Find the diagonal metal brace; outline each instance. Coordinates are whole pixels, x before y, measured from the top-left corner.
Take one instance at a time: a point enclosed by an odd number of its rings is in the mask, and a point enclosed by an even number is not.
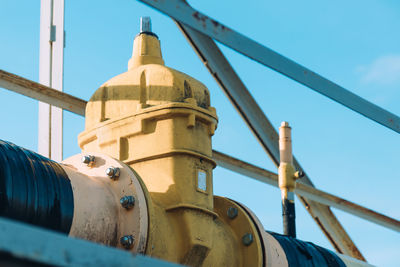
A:
[[[139,0],[166,14],[172,18],[214,39],[248,57],[284,75],[337,102],[362,115],[400,134],[400,118],[394,114],[364,99],[335,83],[327,79],[307,68],[276,52],[269,48],[262,45],[247,37],[212,19],[189,6],[185,1],[179,0]]]
[[[177,22],[178,26],[181,30],[198,55],[227,96],[273,161],[277,167],[279,164],[279,157],[278,134],[270,122],[233,69],[214,41],[209,37],[189,27]],[[337,251],[365,261],[364,258],[329,207],[300,196],[298,197],[331,243]],[[306,174],[301,181],[310,186],[314,185]],[[294,165],[298,170],[302,170],[300,165],[294,157]]]

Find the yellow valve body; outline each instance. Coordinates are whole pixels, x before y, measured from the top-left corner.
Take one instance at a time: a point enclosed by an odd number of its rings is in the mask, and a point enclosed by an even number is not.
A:
[[[212,174],[215,163],[212,159],[211,137],[216,129],[217,121],[216,111],[210,104],[209,91],[203,84],[185,74],[165,66],[161,56],[160,44],[157,37],[141,33],[135,39],[132,59],[128,62],[128,71],[111,79],[98,89],[87,104],[85,131],[79,135],[78,142],[84,152],[102,152],[122,161],[127,164],[139,174],[148,192],[149,226],[146,254],[167,260],[193,266],[261,266],[263,261],[261,240],[251,220],[240,207],[230,201],[217,200],[213,195]],[[239,211],[240,217],[232,219],[226,217],[226,212],[231,207],[236,207]],[[242,236],[246,234],[252,234],[254,241],[247,245],[242,244]]]

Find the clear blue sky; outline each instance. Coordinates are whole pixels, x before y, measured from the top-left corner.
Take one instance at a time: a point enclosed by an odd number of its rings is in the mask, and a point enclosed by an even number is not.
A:
[[[197,0],[190,2],[195,8],[240,32],[317,72],[394,113],[400,115],[400,1],[260,1]],[[400,207],[399,135],[288,79],[248,59],[221,45],[222,49],[275,127],[285,120],[293,125],[294,153],[318,188],[399,219]],[[66,31],[64,86],[66,92],[87,100],[100,85],[112,77],[126,70],[131,53],[133,39],[138,31],[140,16],[152,16],[154,30],[160,38],[165,62],[169,66],[187,73],[201,81],[210,89],[212,105],[216,107],[220,122],[213,140],[213,148],[276,172],[272,163],[190,47],[171,19],[135,0],[105,1],[66,1],[65,27]],[[22,0],[0,0],[0,68],[33,80],[38,81],[40,1]],[[253,209],[268,230],[281,232],[280,190],[217,167],[214,173],[214,193],[238,200]],[[333,210],[368,261],[379,266],[399,266],[400,234],[339,211]],[[34,100],[0,89],[0,138],[33,150],[37,150],[37,122],[38,104]],[[301,204],[297,202],[297,226],[299,238],[330,248],[331,246]],[[64,111],[64,158],[80,152],[76,136],[84,129],[84,119]]]

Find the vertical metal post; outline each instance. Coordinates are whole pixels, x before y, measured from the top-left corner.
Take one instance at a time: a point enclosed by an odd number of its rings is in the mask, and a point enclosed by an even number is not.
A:
[[[296,238],[295,212],[294,195],[294,191],[296,183],[295,180],[297,178],[293,164],[292,146],[291,135],[291,129],[289,126],[288,122],[282,122],[282,123],[279,129],[279,145],[280,157],[279,174],[279,178],[278,182],[281,190],[282,208],[283,229],[284,235]]]
[[[39,70],[39,82],[44,85],[51,87],[60,91],[63,91],[63,63],[64,41],[64,0],[41,0],[40,29],[40,47]],[[39,114],[38,118],[39,122],[38,139],[38,152],[43,155],[57,161],[62,161],[62,132],[63,120],[62,109],[50,105],[39,101]]]

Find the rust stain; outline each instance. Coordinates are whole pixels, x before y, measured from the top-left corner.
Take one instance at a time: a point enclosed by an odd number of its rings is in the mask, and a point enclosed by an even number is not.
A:
[[[209,19],[214,27],[215,28],[221,28],[222,31],[231,31],[230,29],[219,23],[219,22],[208,18],[207,16],[203,15],[197,11],[192,14],[192,15],[195,19],[201,22],[202,22],[203,29],[204,28],[206,28],[206,23]]]
[[[204,28],[206,27],[206,23],[205,25],[207,19],[208,19],[207,17],[201,14],[197,11],[193,13],[192,16],[197,20],[202,22]]]

